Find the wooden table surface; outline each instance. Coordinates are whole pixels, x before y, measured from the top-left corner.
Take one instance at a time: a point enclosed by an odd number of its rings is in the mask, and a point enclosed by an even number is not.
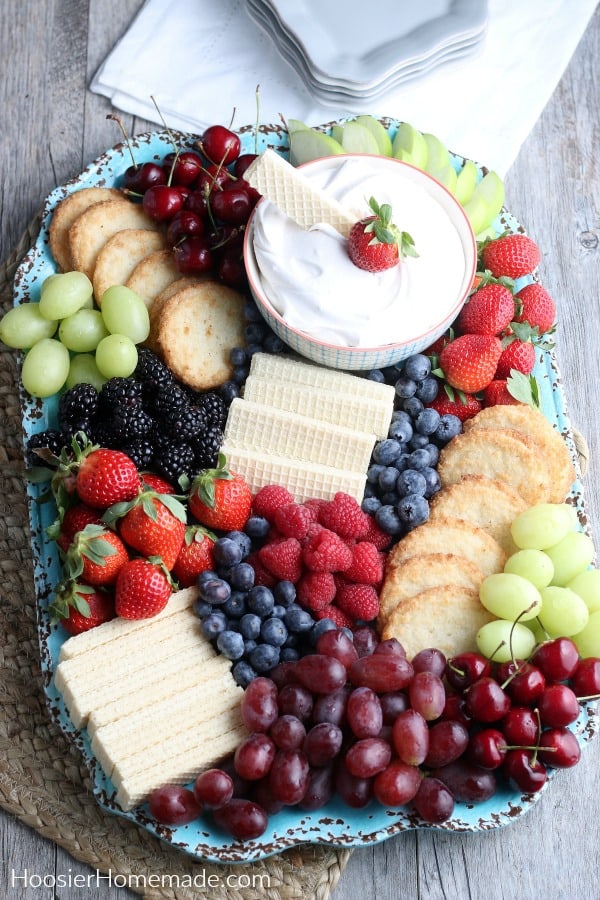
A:
[[[596,65],[600,55],[600,8],[595,14],[565,74],[506,178],[506,205],[542,246],[541,279],[558,303],[558,352],[571,420],[588,440],[590,457],[584,484],[591,523],[600,522],[600,467],[598,386],[600,382],[600,201],[600,88]],[[49,191],[56,185],[78,174],[89,161],[120,139],[114,123],[106,120],[109,102],[86,89],[91,77],[141,5],[140,0],[90,0],[86,3],[61,0],[0,0],[1,117],[0,254],[5,259]],[[600,844],[600,800],[597,786],[600,740],[588,747],[576,769],[559,774],[537,805],[510,827],[486,833],[465,835],[423,831],[407,833],[380,845],[355,850],[333,893],[334,900],[410,898],[456,900],[585,900],[598,896],[597,851]],[[10,869],[62,874],[89,870],[9,815],[0,810],[2,854],[0,897],[78,898],[82,889],[20,891],[9,884]],[[123,900],[129,892],[117,887],[86,892],[85,896]],[[148,123],[123,117],[130,134],[147,129]],[[236,98],[224,98],[224,123]]]

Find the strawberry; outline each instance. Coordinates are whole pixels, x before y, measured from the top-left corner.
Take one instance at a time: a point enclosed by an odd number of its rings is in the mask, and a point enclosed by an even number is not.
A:
[[[525,286],[514,297],[520,305],[520,311],[515,317],[515,322],[527,322],[533,328],[537,328],[539,336],[552,330],[556,316],[556,307],[550,295],[544,287],[538,283],[534,282]]]
[[[131,620],[149,618],[158,614],[167,604],[172,592],[172,583],[164,566],[154,559],[135,558],[126,563],[119,573],[115,588],[115,609],[118,616]]]
[[[302,573],[302,547],[296,538],[290,537],[275,543],[265,544],[258,552],[258,557],[263,566],[274,576],[279,580],[290,581],[294,583],[298,581]]]
[[[352,561],[352,551],[340,536],[332,531],[317,524],[310,527],[303,550],[303,561],[307,569],[316,572],[342,572],[349,567]]]
[[[482,406],[481,401],[471,394],[462,392],[455,392],[447,385],[445,385],[445,390],[439,392],[437,397],[426,405],[437,410],[442,415],[450,414],[456,416],[463,422],[474,416],[481,410]]]
[[[252,510],[253,514],[266,518],[269,522],[273,522],[276,510],[281,506],[294,502],[294,497],[285,487],[275,484],[272,484],[261,487],[254,497],[252,503]]]
[[[242,530],[252,510],[252,494],[249,486],[242,476],[228,471],[225,467],[225,457],[219,453],[217,468],[203,470],[193,481],[188,500],[189,509],[198,522],[212,528],[225,531],[234,530]]]
[[[325,503],[319,510],[319,523],[344,538],[351,538],[358,539],[365,534],[369,526],[368,517],[354,497],[343,492],[337,492],[332,500]]]
[[[513,405],[521,403],[509,391],[506,379],[494,379],[483,392],[483,405],[486,407],[497,405]]]
[[[374,585],[379,584],[383,578],[384,570],[382,558],[376,546],[372,543],[368,541],[358,541],[352,549],[352,563],[344,572],[344,577],[352,582]]]
[[[400,260],[407,256],[417,256],[412,237],[391,222],[392,210],[389,204],[379,205],[372,196],[368,204],[375,215],[359,221],[351,228],[348,238],[348,252],[351,260],[357,267],[372,272],[379,272],[397,265]]]
[[[101,590],[96,590],[85,585],[74,584],[68,594],[67,607],[56,615],[60,623],[70,635],[75,635],[89,630],[115,618],[115,605],[113,593]],[[56,606],[49,608],[56,613]]]
[[[495,375],[495,379],[507,379],[513,369],[527,375],[533,370],[536,358],[535,347],[531,342],[514,339],[503,350],[499,359]]]
[[[183,543],[172,570],[172,572],[181,588],[189,587],[195,584],[198,576],[203,571],[212,570],[214,565],[213,548],[216,536],[202,526],[196,525],[186,526]]]
[[[306,536],[309,526],[313,522],[313,517],[310,510],[305,506],[295,503],[289,503],[276,508],[273,521],[275,526],[281,534],[287,537],[293,537],[301,541]]]
[[[56,525],[51,526],[51,529],[58,528],[58,532],[56,535],[56,541],[63,551],[67,551],[76,534],[81,531],[89,524],[102,525],[101,513],[82,503],[78,503],[66,510],[61,522]],[[50,537],[54,537],[54,532],[49,529],[48,533]]]
[[[372,620],[379,614],[379,600],[377,592],[372,585],[362,584],[349,584],[339,588],[335,601],[336,605],[353,620],[362,620],[367,622]]]
[[[496,278],[506,276],[514,279],[533,272],[539,264],[541,257],[540,251],[536,243],[526,235],[519,233],[502,236],[489,242],[482,250],[482,261],[485,268]]]
[[[493,380],[502,351],[502,342],[494,335],[466,334],[456,338],[442,350],[439,360],[440,367],[447,382],[453,387],[467,393],[474,393],[483,389]]]
[[[129,558],[127,549],[119,536],[102,525],[90,523],[76,533],[66,553],[64,567],[66,576],[72,580],[80,578],[87,584],[97,586],[112,584],[116,579],[121,568]]]
[[[336,591],[336,586],[334,578],[332,574],[328,572],[306,572],[299,580],[297,586],[297,601],[304,607],[312,611],[317,611],[332,603],[335,597]]]
[[[146,557],[155,556],[161,558],[166,568],[170,571],[173,567],[183,544],[186,524],[186,512],[184,506],[171,494],[158,494],[152,490],[143,490],[131,501],[113,505],[104,515],[104,521],[111,525],[118,523],[119,534],[127,545]]]
[[[497,282],[493,282],[484,285],[472,294],[458,316],[457,325],[458,331],[464,334],[468,333],[498,335],[508,326],[514,317],[515,305],[513,294],[508,287]]]
[[[98,448],[83,456],[79,464],[76,479],[76,491],[82,502],[96,509],[106,510],[115,503],[131,500],[136,496],[140,488],[140,476],[133,461],[125,454],[117,450]]]
[[[162,494],[175,494],[175,489],[172,484],[157,474],[152,472],[143,472],[141,475],[142,481],[146,488],[153,490],[157,493]]]

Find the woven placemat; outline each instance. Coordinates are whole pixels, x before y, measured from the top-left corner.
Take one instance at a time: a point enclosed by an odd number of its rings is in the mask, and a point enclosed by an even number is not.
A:
[[[196,862],[130,822],[108,814],[97,805],[90,788],[86,767],[47,713],[39,666],[32,564],[22,451],[21,422],[17,389],[18,373],[16,354],[0,344],[0,659],[3,699],[0,708],[0,804],[27,825],[65,849],[72,856],[104,874],[109,872],[137,893],[150,897],[190,898],[209,893],[212,900],[243,898],[328,898],[348,860],[349,850],[303,845],[256,863],[241,866]],[[15,269],[37,235],[41,221],[33,221],[15,251],[0,269],[0,315],[12,306],[12,285]],[[208,887],[185,887],[201,873],[195,883]],[[143,889],[143,884],[162,885]]]

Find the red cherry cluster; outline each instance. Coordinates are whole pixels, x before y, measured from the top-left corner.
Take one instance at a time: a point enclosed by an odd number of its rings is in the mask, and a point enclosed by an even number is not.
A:
[[[269,817],[288,805],[310,812],[321,808],[336,794],[351,808],[362,808],[374,800],[392,809],[408,805],[427,823],[442,823],[452,816],[456,800],[476,804],[494,795],[501,777],[520,792],[535,792],[546,782],[547,767],[562,768],[573,766],[581,756],[577,739],[568,726],[579,716],[579,698],[600,695],[600,658],[579,659],[575,645],[565,637],[546,642],[538,650],[531,661],[494,665],[477,653],[465,653],[448,660],[438,649],[424,649],[410,661],[396,639],[380,641],[371,627],[358,627],[352,640],[344,629],[325,630],[318,638],[314,653],[276,667],[268,677],[258,676],[246,688],[240,713],[250,735],[238,746],[230,766],[202,773],[191,788],[171,785],[155,790],[150,799],[150,812],[164,824],[183,824],[210,810],[216,825],[239,841],[254,839],[266,831]]]
[[[141,198],[144,211],[154,221],[165,224],[168,245],[172,247],[176,265],[183,276],[213,274],[230,287],[243,289],[246,283],[242,252],[244,228],[260,194],[242,177],[256,154],[240,154],[241,142],[237,134],[221,125],[213,125],[206,130],[194,149],[173,151],[165,156],[161,162],[147,162],[140,165],[133,164],[124,172],[123,181],[125,189],[131,197]]]

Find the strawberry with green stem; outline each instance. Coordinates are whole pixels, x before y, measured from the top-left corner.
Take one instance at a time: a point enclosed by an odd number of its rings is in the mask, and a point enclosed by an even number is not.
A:
[[[229,471],[226,467],[226,460],[224,454],[219,454],[216,468],[201,470],[192,483],[188,499],[189,509],[196,520],[207,527],[223,531],[242,530],[251,512],[252,504],[252,493],[248,484],[241,475]]]
[[[369,203],[374,215],[361,220],[351,228],[348,238],[348,252],[351,260],[357,267],[372,272],[379,272],[395,266],[403,259],[408,256],[414,257],[418,256],[412,237],[406,232],[400,230],[392,221],[392,207],[388,204],[380,204],[371,196]]]
[[[118,535],[101,524],[89,523],[75,534],[64,556],[63,571],[66,578],[71,581],[81,579],[87,584],[95,586],[109,585],[115,582],[121,568],[130,557],[124,543]]]
[[[179,554],[184,540],[186,521],[186,509],[175,495],[158,493],[150,488],[141,491],[131,500],[116,504],[106,511],[103,517],[104,522],[110,526],[118,528],[119,535],[127,545],[146,557],[160,557],[168,571],[172,569]]]
[[[129,561],[121,569],[115,585],[115,609],[118,616],[132,620],[154,617],[165,608],[174,589],[175,585],[161,559],[157,557],[143,558],[139,557]]]
[[[114,596],[112,592],[107,591],[73,581],[69,581],[57,586],[54,599],[48,610],[53,619],[58,622],[72,635],[87,631],[114,618],[116,614]]]

